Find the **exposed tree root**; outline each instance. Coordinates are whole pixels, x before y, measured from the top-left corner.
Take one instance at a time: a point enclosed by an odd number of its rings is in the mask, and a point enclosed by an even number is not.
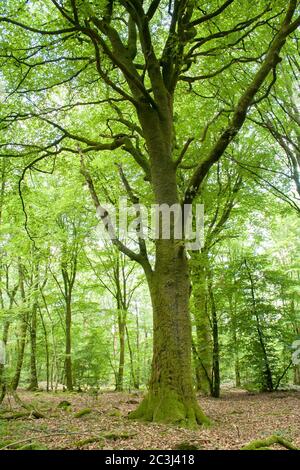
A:
[[[157,395],[150,393],[146,396],[137,409],[129,414],[129,418],[160,423],[173,424],[192,428],[198,425],[209,425],[210,421],[205,415],[199,406],[196,400],[190,401],[182,401],[175,392],[167,391],[167,393],[160,393]]]

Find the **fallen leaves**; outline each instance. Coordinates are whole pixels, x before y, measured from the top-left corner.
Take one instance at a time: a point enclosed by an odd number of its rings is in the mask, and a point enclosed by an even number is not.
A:
[[[137,422],[127,419],[128,413],[134,409],[142,398],[142,395],[114,392],[101,393],[97,399],[80,393],[36,393],[24,391],[19,394],[23,401],[39,409],[45,417],[38,420],[26,416],[6,422],[5,432],[0,435],[0,440],[9,448],[10,444],[20,440],[30,449],[37,441],[39,446],[45,445],[49,449],[105,449],[122,450],[157,449],[166,450],[186,447],[211,450],[218,449],[239,449],[255,440],[263,440],[276,434],[281,439],[291,441],[296,447],[300,447],[300,421],[299,392],[280,392],[250,395],[246,392],[234,392],[226,391],[221,398],[199,397],[200,404],[214,424],[210,427],[191,430],[170,426]],[[63,401],[70,403],[65,407],[57,407]],[[18,413],[20,409],[16,408],[8,411],[12,413]]]

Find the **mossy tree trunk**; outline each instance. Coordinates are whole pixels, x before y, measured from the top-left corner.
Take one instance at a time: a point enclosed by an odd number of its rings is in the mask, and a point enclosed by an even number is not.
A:
[[[147,267],[145,271],[149,286],[153,310],[153,351],[152,368],[148,394],[136,411],[130,415],[134,418],[141,418],[149,421],[178,423],[186,425],[193,425],[207,423],[208,421],[197,403],[193,383],[191,361],[191,348],[192,344],[189,305],[191,286],[187,259],[184,241],[184,236],[180,239],[175,238],[174,223],[170,220],[170,239],[163,239],[160,229],[155,249],[156,253],[154,270],[150,272]],[[145,111],[140,116],[140,121],[143,128],[151,160],[151,181],[156,204],[160,205],[166,204],[169,208],[179,203],[176,178],[176,168],[173,158],[173,124],[172,97],[165,101],[163,112],[164,119],[158,118],[156,112]]]
[[[191,369],[191,328],[189,310],[189,301],[190,283],[186,256],[184,250],[175,241],[161,240],[157,244],[157,259],[154,271],[150,281],[150,288],[153,310],[153,352],[152,369],[148,394],[137,410],[131,414],[131,418],[141,418],[148,421],[169,422],[187,425],[203,424],[209,422],[196,402]]]

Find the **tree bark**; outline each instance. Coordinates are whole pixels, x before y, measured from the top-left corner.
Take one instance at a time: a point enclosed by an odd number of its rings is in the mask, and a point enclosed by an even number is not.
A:
[[[25,312],[22,313],[20,331],[20,335],[18,353],[17,357],[15,374],[14,375],[11,386],[13,390],[17,389],[19,384],[23,363],[24,357],[24,353],[26,344],[26,340],[28,324],[28,313],[26,310],[26,298],[24,286],[24,277],[23,266],[19,262],[19,282],[20,290],[23,306],[25,308]]]
[[[171,225],[170,239],[157,238],[156,243],[156,260],[153,272],[145,271],[149,286],[153,310],[153,351],[152,368],[148,394],[136,411],[130,415],[135,418],[142,418],[150,421],[179,423],[190,426],[209,422],[197,403],[193,384],[191,362],[191,325],[189,308],[190,288],[189,269],[183,240],[174,240],[174,229]],[[142,115],[141,119],[152,162],[151,171],[151,179],[156,203],[172,205],[179,203],[176,180],[176,171],[171,157],[172,153],[172,120],[164,122],[151,121],[151,116]]]
[[[119,365],[117,375],[116,387],[116,391],[123,391],[124,385],[124,377],[125,355],[125,334],[126,316],[126,312],[122,311],[123,310],[118,310],[118,315],[119,349]]]
[[[71,331],[72,315],[71,302],[71,298],[68,296],[66,299],[66,315],[65,319],[66,333],[65,357],[65,374],[67,390],[72,392],[73,388],[72,365],[71,350]]]
[[[241,386],[240,362],[239,353],[239,345],[237,332],[236,311],[236,301],[233,301],[233,296],[237,294],[229,292],[228,297],[230,317],[230,325],[232,341],[234,356],[235,380],[235,386],[239,389]]]
[[[211,392],[212,379],[211,375],[212,371],[212,346],[211,327],[207,307],[207,286],[205,268],[206,257],[203,253],[191,252],[192,262],[193,300],[193,309],[197,341],[195,346],[196,348],[196,374],[197,390],[207,395]]]
[[[22,316],[20,331],[19,347],[18,350],[16,366],[15,373],[12,382],[11,388],[15,391],[18,387],[20,379],[23,364],[25,348],[26,343],[27,327],[28,318],[27,314],[23,313]]]
[[[189,274],[186,256],[184,251],[174,240],[158,240],[157,245],[157,253],[155,270],[150,281],[150,290],[153,309],[153,352],[152,369],[148,394],[137,410],[130,415],[134,418],[142,418],[149,421],[178,423],[190,426],[197,424],[209,423],[196,401],[191,370],[191,327],[189,309],[189,299],[190,287]]]
[[[259,315],[257,311],[257,306],[256,302],[255,289],[254,281],[249,267],[246,258],[245,260],[245,264],[249,279],[250,283],[251,296],[252,306],[252,312],[255,318],[256,322],[256,327],[257,333],[262,355],[263,364],[261,373],[263,378],[262,385],[262,391],[270,391],[270,392],[274,390],[273,377],[271,369],[264,336]]]
[[[30,363],[30,384],[28,388],[28,390],[37,390],[38,388],[37,372],[36,361],[36,349],[37,327],[37,306],[36,301],[33,306],[31,315],[30,336],[30,344],[31,348]]]
[[[33,289],[32,298],[33,296],[31,313],[30,336],[30,344],[31,348],[30,363],[30,384],[28,388],[30,390],[38,390],[37,367],[36,349],[37,335],[37,320],[38,300],[39,278],[39,265],[37,261],[34,270],[34,276]]]
[[[300,385],[300,367],[299,365],[295,365],[294,368],[294,385]]]
[[[219,345],[219,331],[217,313],[214,294],[213,290],[212,279],[212,275],[210,271],[208,274],[208,289],[210,301],[211,310],[212,326],[213,346],[212,363],[212,384],[211,395],[216,398],[220,398],[220,368]]]

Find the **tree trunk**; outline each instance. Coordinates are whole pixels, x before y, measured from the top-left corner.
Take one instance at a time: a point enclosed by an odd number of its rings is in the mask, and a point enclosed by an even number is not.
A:
[[[22,321],[20,329],[20,334],[19,345],[16,364],[15,374],[13,378],[11,386],[13,390],[17,390],[19,383],[23,364],[25,347],[26,343],[27,327],[28,316],[24,312],[22,319]]]
[[[211,395],[216,398],[220,398],[220,372],[219,349],[219,334],[218,321],[215,301],[212,283],[212,275],[209,271],[208,280],[208,289],[210,301],[211,309],[212,326],[213,338],[213,346],[212,369],[212,386]]]
[[[19,384],[23,363],[24,358],[24,354],[26,343],[26,339],[28,323],[28,313],[25,311],[22,315],[21,320],[20,335],[18,353],[17,357],[15,374],[13,378],[11,386],[13,390],[16,390]],[[23,307],[26,308],[26,298],[24,284],[24,273],[22,264],[19,261],[19,268],[18,266],[19,276],[19,282],[21,298],[22,298]]]
[[[191,285],[185,248],[184,239],[175,239],[174,224],[174,219],[170,228],[170,238],[164,240],[160,230],[156,240],[155,265],[153,271],[144,266],[145,272],[149,286],[153,310],[153,354],[151,375],[148,393],[136,411],[130,415],[135,418],[140,418],[150,421],[175,423],[192,426],[209,422],[198,405],[193,385],[191,355],[192,341],[189,302]],[[162,89],[162,95],[160,99],[160,114],[155,110],[138,109],[139,120],[143,129],[150,158],[151,176],[151,182],[156,204],[171,207],[180,202],[177,190],[176,167],[172,158],[174,142],[173,111],[172,97],[167,95]]]
[[[240,361],[239,356],[239,344],[238,340],[237,333],[236,314],[237,316],[236,307],[236,302],[237,301],[233,302],[233,294],[229,293],[228,299],[229,303],[230,319],[230,326],[231,330],[232,342],[234,354],[235,381],[235,384],[236,388],[240,388],[241,386]]]
[[[126,316],[126,312],[124,312],[120,310],[118,310],[118,319],[119,341],[119,364],[117,376],[116,387],[116,391],[123,391],[124,381],[124,376],[125,354],[125,334]]]
[[[294,368],[294,385],[300,385],[300,367],[299,365],[295,365]]]
[[[201,253],[192,252],[192,271],[193,293],[193,307],[194,319],[196,327],[196,333],[197,341],[195,346],[196,348],[196,374],[197,390],[198,390],[207,395],[211,392],[212,376],[212,347],[211,328],[210,321],[207,309],[207,292],[206,288],[207,284],[206,280],[205,265],[206,257]]]
[[[46,391],[49,392],[50,380],[50,362],[49,347],[48,334],[47,329],[43,316],[41,309],[39,307],[39,312],[43,330],[44,334],[45,345],[46,363]]]
[[[139,379],[138,366],[136,371],[135,372],[134,360],[134,356],[133,351],[131,346],[129,332],[127,326],[126,327],[126,332],[127,342],[130,360],[131,383],[132,384],[134,389],[139,389]]]
[[[30,343],[31,347],[30,364],[30,384],[28,388],[28,390],[37,390],[38,388],[37,372],[36,363],[36,344],[37,322],[37,305],[38,304],[34,303],[32,310],[30,330]]]
[[[263,362],[262,371],[261,370],[262,376],[262,391],[273,391],[274,387],[272,373],[270,365],[264,336],[259,315],[257,311],[256,304],[255,288],[253,278],[250,269],[245,258],[245,264],[250,282],[251,291],[252,307],[252,311],[255,317],[256,323],[256,328],[258,336],[259,343],[261,348]]]
[[[140,334],[139,315],[139,311],[137,307],[136,308],[136,351],[137,363],[135,373],[135,381],[134,385],[136,389],[139,389],[140,385]]]
[[[5,364],[0,363],[0,394],[1,396],[0,401],[0,405],[4,399],[6,387],[5,370]],[[8,339],[8,335],[9,331],[10,323],[9,321],[5,321],[4,325],[3,330],[2,342],[4,347],[4,353],[5,351]]]
[[[191,327],[189,309],[189,301],[190,285],[187,261],[184,249],[172,240],[158,240],[155,271],[149,280],[151,297],[153,309],[153,351],[152,370],[148,394],[137,410],[130,415],[134,418],[142,418],[149,421],[164,422],[169,422],[191,426],[198,424],[209,423],[207,419],[197,403],[193,386],[191,366]]]
[[[72,366],[71,349],[71,327],[72,317],[71,302],[71,298],[67,297],[69,298],[66,298],[66,316],[65,321],[66,331],[66,335],[65,358],[65,374],[67,390],[72,392],[73,388]]]

